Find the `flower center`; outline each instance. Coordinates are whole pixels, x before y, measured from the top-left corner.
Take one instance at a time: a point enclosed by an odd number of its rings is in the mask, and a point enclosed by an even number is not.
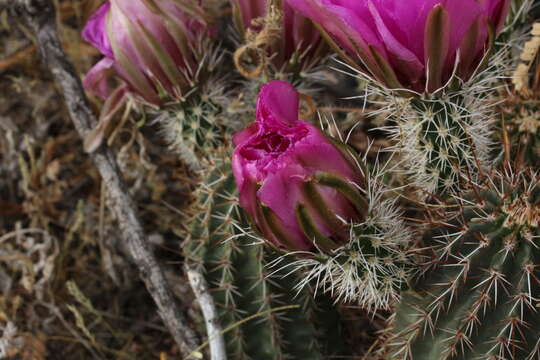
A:
[[[254,161],[266,159],[271,160],[277,158],[291,146],[291,139],[278,133],[270,133],[258,138],[244,148],[242,154],[247,160]]]

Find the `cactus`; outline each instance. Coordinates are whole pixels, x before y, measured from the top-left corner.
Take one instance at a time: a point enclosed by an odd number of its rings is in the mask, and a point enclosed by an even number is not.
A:
[[[367,168],[358,164],[366,176],[365,202],[366,216],[361,222],[348,224],[349,230],[349,241],[344,245],[329,252],[319,251],[315,253],[291,253],[298,258],[290,263],[281,264],[288,258],[279,258],[270,265],[277,268],[291,268],[306,272],[303,279],[295,286],[300,289],[314,281],[323,292],[331,294],[336,300],[361,306],[369,311],[380,309],[389,309],[399,299],[401,290],[407,288],[407,280],[414,270],[413,259],[408,250],[412,244],[413,233],[404,224],[395,198],[387,198],[387,192],[391,191],[382,183],[382,178],[387,174],[386,166],[376,166],[368,172]],[[322,178],[318,181],[320,185],[332,187],[345,194],[355,193],[347,189],[347,184],[333,182],[329,179]],[[352,151],[343,146],[343,151]],[[364,163],[365,159],[359,159],[358,162]]]
[[[291,309],[281,312],[269,313],[235,327],[224,335],[228,354],[230,359],[324,359],[332,355],[342,355],[345,348],[340,332],[339,319],[335,309],[315,302],[309,290],[294,291],[293,286],[299,279],[297,273],[283,278],[283,272],[275,272],[264,265],[275,259],[278,253],[256,242],[242,231],[240,223],[241,217],[237,203],[236,188],[225,149],[223,151],[224,157],[217,160],[204,182],[198,189],[198,198],[191,224],[191,233],[184,246],[187,261],[196,266],[204,273],[217,306],[223,329],[247,317],[284,305],[300,305],[300,309]],[[333,339],[331,343],[326,340]]]
[[[372,100],[377,109],[369,115],[373,117],[382,116],[391,120],[391,124],[381,127],[393,141],[393,145],[385,149],[401,159],[400,171],[408,175],[410,184],[416,187],[421,197],[431,194],[446,197],[461,193],[471,179],[476,179],[482,170],[490,167],[492,163],[493,134],[495,129],[494,118],[494,106],[488,103],[499,81],[500,73],[508,67],[510,45],[499,47],[492,46],[492,51],[497,50],[491,58],[487,56],[466,81],[454,74],[448,82],[435,91],[421,93],[408,89],[389,89],[361,71],[349,66],[349,74],[357,78],[365,87],[365,94],[357,98],[363,101]]]
[[[188,99],[182,103],[169,106],[166,110],[160,110],[155,116],[156,121],[160,124],[163,136],[168,144],[170,150],[178,154],[184,163],[194,170],[200,170],[205,162],[209,160],[205,157],[223,144],[225,136],[224,123],[222,116],[222,106],[212,101],[209,95],[203,100]]]
[[[473,172],[479,164],[486,166],[489,155],[490,138],[492,131],[492,123],[485,113],[479,112],[480,98],[469,94],[465,96],[461,93],[442,99],[412,99],[401,117],[399,126],[392,130],[394,138],[398,141],[397,150],[404,156],[405,162],[408,166],[408,173],[413,176],[414,184],[419,186],[423,191],[444,195],[458,193],[463,187],[464,176]]]
[[[460,209],[451,221],[441,221],[439,226],[426,234],[426,242],[433,247],[434,255],[410,290],[404,293],[396,312],[388,347],[393,359],[499,359],[538,359],[540,355],[540,343],[538,339],[540,291],[540,175],[529,168],[516,172],[508,167],[504,172],[492,174],[482,186],[476,185],[470,195],[456,204]]]

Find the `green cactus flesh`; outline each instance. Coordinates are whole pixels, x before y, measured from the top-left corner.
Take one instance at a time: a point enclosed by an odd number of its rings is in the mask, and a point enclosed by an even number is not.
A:
[[[478,114],[473,114],[469,108],[474,105],[467,104],[468,100],[460,96],[455,96],[450,100],[412,100],[411,105],[414,110],[416,119],[405,126],[414,128],[416,153],[412,153],[414,163],[423,158],[423,160],[412,167],[413,176],[417,177],[418,184],[429,191],[442,195],[459,193],[462,188],[462,174],[471,173],[486,157],[488,153],[488,138],[490,130],[490,122]]]
[[[540,187],[538,174],[531,171],[524,171],[517,174],[508,171],[504,176],[500,174],[492,179],[487,187],[475,189],[474,195],[460,203],[464,209],[452,220],[430,232],[426,240],[435,250],[432,259],[415,282],[411,290],[404,292],[393,323],[388,347],[393,359],[431,360],[436,359],[524,359],[531,360],[540,358],[540,341],[537,336],[540,325],[540,232],[538,227],[540,219]]]
[[[233,328],[224,334],[229,359],[246,359],[269,360],[290,358],[295,359],[324,359],[331,355],[342,355],[345,348],[340,332],[340,324],[338,315],[328,302],[323,306],[321,302],[316,303],[308,289],[300,291],[294,290],[294,286],[299,280],[297,274],[284,275],[288,270],[277,271],[264,265],[274,260],[278,256],[274,251],[259,244],[236,227],[240,216],[236,195],[236,188],[228,161],[222,161],[207,176],[205,183],[200,187],[196,212],[191,223],[191,235],[186,242],[184,249],[188,261],[193,265],[198,266],[205,276],[219,312],[222,327],[226,328],[248,317],[264,313]],[[288,305],[299,305],[295,308],[273,312],[269,310]],[[326,339],[333,339],[331,345]]]

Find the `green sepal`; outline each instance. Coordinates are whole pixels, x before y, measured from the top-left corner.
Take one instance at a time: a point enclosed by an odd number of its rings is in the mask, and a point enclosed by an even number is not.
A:
[[[322,233],[318,230],[316,225],[313,221],[306,208],[303,204],[299,204],[296,209],[296,215],[297,219],[305,235],[310,239],[312,239],[318,248],[325,253],[330,253],[339,247],[334,241]]]
[[[265,222],[272,234],[277,240],[277,241],[288,249],[294,251],[299,249],[294,243],[294,241],[289,238],[282,227],[281,221],[280,220],[271,209],[271,208],[265,205],[261,204],[259,206]]]
[[[449,31],[450,25],[449,15],[446,9],[440,4],[434,7],[429,14],[427,19],[424,37],[425,37],[425,48],[424,50],[428,65],[428,75],[427,92],[433,92],[442,87],[442,77],[449,49],[449,45],[450,35]]]
[[[302,191],[310,209],[315,213],[319,215],[320,220],[334,233],[337,235],[344,232],[344,224],[338,219],[336,215],[325,202],[316,185],[313,180],[308,180],[303,183],[302,187]]]
[[[362,175],[364,179],[368,176],[368,172],[363,160],[356,161],[355,157],[356,151],[349,145],[345,143],[330,136],[325,135],[328,140],[332,143],[343,156],[354,172],[359,168],[360,168]],[[366,185],[364,184],[358,184],[361,185]]]
[[[494,47],[496,35],[496,33],[495,29],[492,24],[488,24],[487,28],[488,32],[488,37],[487,44],[488,44],[485,52],[482,61],[476,69],[475,72],[476,74],[481,72],[488,66]]]
[[[472,63],[475,59],[474,52],[476,49],[478,38],[480,32],[481,20],[479,17],[471,26],[465,35],[465,36],[461,42],[459,49],[460,56],[457,73],[463,80],[469,76],[470,67]]]
[[[352,185],[348,182],[336,176],[329,173],[324,172],[320,172],[315,174],[314,178],[317,183],[321,185],[327,186],[335,189],[348,199],[356,208],[359,213],[364,217],[366,216],[369,210],[369,205],[367,201],[361,193]]]

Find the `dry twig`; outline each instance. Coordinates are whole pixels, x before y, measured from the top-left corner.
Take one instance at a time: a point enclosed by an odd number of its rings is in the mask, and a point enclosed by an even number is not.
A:
[[[186,264],[185,268],[192,288],[198,301],[205,320],[209,344],[210,348],[211,360],[227,360],[226,350],[222,327],[219,321],[219,318],[212,295],[209,293],[208,286],[204,277],[195,267],[190,267]]]
[[[121,177],[114,155],[111,150],[102,146],[99,150],[90,155],[99,171],[111,200],[112,211],[118,221],[122,236],[128,247],[132,260],[138,268],[142,279],[158,307],[159,313],[179,347],[182,354],[189,354],[191,350],[197,347],[197,337],[195,333],[188,325],[184,316],[180,311],[165,279],[163,271],[152,252],[136,212],[136,207]],[[52,73],[56,82],[64,94],[64,99],[74,124],[81,137],[85,138],[87,133],[98,123],[90,109],[80,81],[72,65],[67,58],[61,46],[56,29],[55,10],[50,0],[14,0],[11,4],[14,15],[25,22],[34,33],[36,37],[39,51],[44,62]]]

